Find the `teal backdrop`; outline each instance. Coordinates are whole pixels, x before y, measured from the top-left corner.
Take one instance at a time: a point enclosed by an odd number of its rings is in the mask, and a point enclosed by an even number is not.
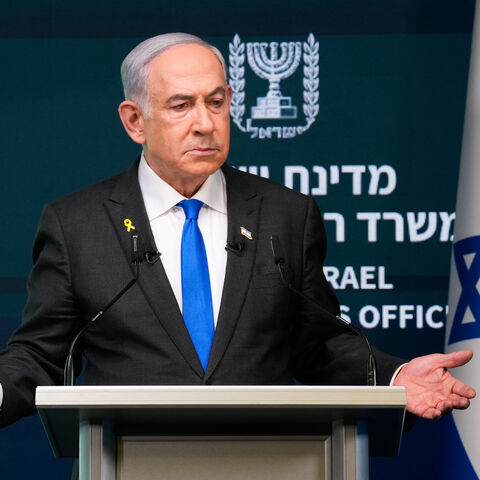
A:
[[[0,342],[3,346],[20,319],[26,296],[25,281],[31,266],[31,245],[43,204],[125,169],[140,151],[124,132],[115,110],[122,97],[118,68],[125,55],[140,41],[155,34],[181,30],[201,35],[220,48],[230,66],[230,80],[235,89],[230,164],[268,177],[316,197],[325,219],[329,245],[325,271],[339,297],[344,316],[363,328],[379,348],[407,358],[443,349],[450,256],[474,6],[474,0],[426,0],[316,0],[245,2],[152,1],[126,2],[4,1],[0,2],[2,177],[1,187]],[[54,459],[37,415],[0,431],[1,478],[69,478],[71,461]],[[370,460],[372,479],[437,478],[440,422],[419,421],[411,433],[404,437],[400,458]],[[275,41],[281,58],[282,42],[292,42],[292,56],[298,48],[297,64],[288,54],[282,61],[286,68],[291,61],[290,75],[279,82],[284,104],[283,118],[256,118],[253,110],[266,96],[270,82],[258,75],[274,57]],[[258,53],[247,58],[254,42],[263,42],[264,58]]]

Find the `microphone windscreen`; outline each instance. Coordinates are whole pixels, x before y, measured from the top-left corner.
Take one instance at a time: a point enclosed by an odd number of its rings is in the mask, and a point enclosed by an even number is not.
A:
[[[141,243],[140,235],[137,233],[133,233],[131,236],[131,259],[132,263],[137,264],[141,263],[143,259],[143,249]]]

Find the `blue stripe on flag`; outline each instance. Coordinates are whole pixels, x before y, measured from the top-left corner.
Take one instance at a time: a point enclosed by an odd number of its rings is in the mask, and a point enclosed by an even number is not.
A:
[[[454,343],[468,339],[480,337],[480,295],[477,287],[480,277],[480,236],[472,236],[458,241],[453,247],[455,263],[462,290],[454,316],[448,344]],[[463,323],[468,308],[476,321]],[[471,264],[468,264],[465,258],[469,255],[474,255]]]

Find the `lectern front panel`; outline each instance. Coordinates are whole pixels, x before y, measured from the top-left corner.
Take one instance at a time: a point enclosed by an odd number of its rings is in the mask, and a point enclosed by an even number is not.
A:
[[[117,480],[184,480],[188,478],[198,480],[282,480],[331,480],[330,441],[328,437],[319,436],[305,437],[273,437],[269,436],[253,437],[203,437],[128,437],[119,437],[117,451]]]

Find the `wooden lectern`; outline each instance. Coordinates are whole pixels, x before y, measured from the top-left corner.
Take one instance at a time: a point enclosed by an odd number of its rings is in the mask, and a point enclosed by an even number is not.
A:
[[[368,455],[395,456],[399,451],[406,401],[404,387],[242,386],[129,386],[94,387],[81,386],[77,387],[37,387],[36,404],[55,455],[59,457],[79,457],[79,480],[271,480],[333,480],[368,479]]]

